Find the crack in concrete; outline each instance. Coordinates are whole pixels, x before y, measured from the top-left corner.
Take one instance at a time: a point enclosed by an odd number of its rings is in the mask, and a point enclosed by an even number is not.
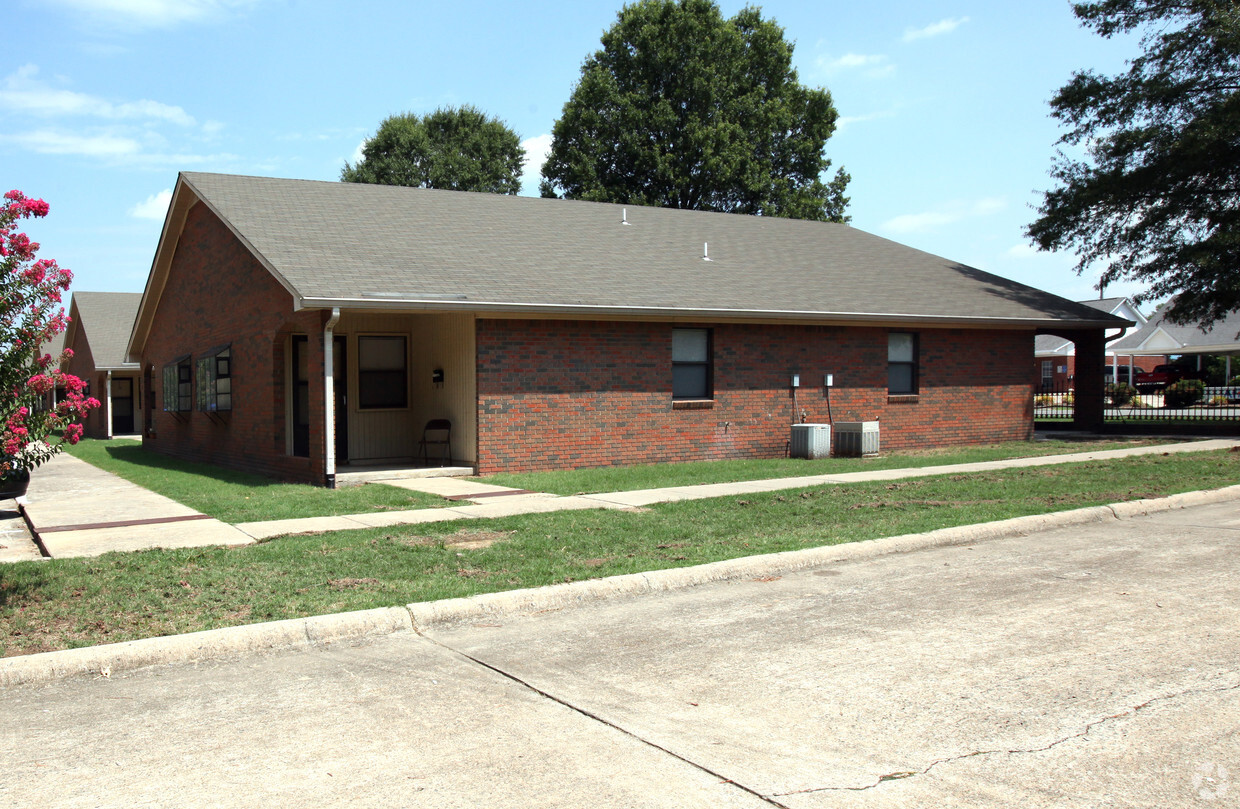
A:
[[[834,791],[866,791],[875,789],[891,781],[900,780],[926,774],[937,766],[975,757],[1000,754],[1010,755],[1045,752],[1070,741],[1087,736],[1094,728],[1111,721],[1133,715],[1154,704],[1190,695],[1222,693],[1227,691],[1240,690],[1240,682],[1213,688],[1195,688],[1155,697],[1135,706],[1088,723],[1080,732],[1063,737],[1041,747],[1022,749],[981,750],[935,760],[920,770],[898,771],[879,776],[874,783],[863,786],[847,787],[820,787],[775,794],[778,797]]]
[[[548,692],[513,674],[438,641],[424,634],[415,628],[415,632],[435,645],[493,672],[545,698],[612,729],[649,747],[659,751],[719,780],[719,784],[728,784],[765,802],[780,809],[792,809],[785,804],[754,789],[732,779],[701,764],[647,739],[599,715]]]

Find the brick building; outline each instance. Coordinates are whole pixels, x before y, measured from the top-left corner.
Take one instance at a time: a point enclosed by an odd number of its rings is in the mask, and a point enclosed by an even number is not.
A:
[[[1028,438],[1033,430],[1029,366],[1036,334],[1053,332],[1077,341],[1077,358],[1101,367],[1104,330],[1128,324],[1115,316],[838,224],[654,208],[383,186],[187,173],[180,174],[129,345],[129,356],[142,367],[147,447],[168,454],[328,485],[346,468],[415,462],[429,420],[451,422],[451,459],[480,472],[784,455],[794,421],[880,420],[884,448],[916,447]],[[1101,420],[1101,405],[1078,407],[1078,421]]]
[[[1038,391],[1065,391],[1073,388],[1076,382],[1075,347],[1072,341],[1053,334],[1041,334],[1035,339],[1034,362],[1034,380]],[[1123,353],[1113,350],[1116,343],[1124,337],[1126,331],[1119,329],[1109,335],[1105,357],[1104,380],[1108,382],[1118,381],[1132,384],[1139,373],[1152,370],[1156,365],[1165,362],[1165,358],[1159,355]],[[1128,297],[1118,297],[1084,301],[1080,304],[1130,321],[1139,330],[1148,320]]]
[[[87,382],[89,394],[100,401],[101,406],[90,412],[83,422],[86,436],[97,438],[111,438],[118,435],[134,435],[142,432],[141,391],[139,381],[140,364],[126,360],[126,348],[142,297],[140,293],[92,292],[73,292],[70,305],[70,323],[63,335],[63,346],[73,350],[73,357],[63,364],[63,370]]]

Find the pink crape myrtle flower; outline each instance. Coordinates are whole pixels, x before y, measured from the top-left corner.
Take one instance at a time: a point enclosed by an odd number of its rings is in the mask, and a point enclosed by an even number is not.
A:
[[[55,455],[64,443],[77,443],[85,433],[81,420],[101,405],[97,399],[84,395],[85,382],[60,370],[59,365],[74,355],[68,348],[55,358],[45,350],[47,344],[67,328],[69,320],[61,303],[63,293],[69,289],[73,274],[50,259],[35,258],[41,246],[16,227],[20,220],[47,216],[50,209],[46,202],[11,189],[0,202],[0,480],[8,477],[15,470],[30,470]],[[57,389],[63,389],[63,396],[56,396]]]

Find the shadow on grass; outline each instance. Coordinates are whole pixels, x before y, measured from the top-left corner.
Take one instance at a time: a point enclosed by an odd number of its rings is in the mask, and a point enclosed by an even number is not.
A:
[[[254,487],[260,487],[282,485],[283,481],[203,463],[187,461],[149,451],[138,445],[124,445],[122,446],[108,446],[104,448],[109,457],[119,462],[155,470],[163,470],[200,476],[225,483]]]
[[[0,566],[0,610],[6,608],[11,600],[20,605],[30,603],[32,596],[43,589],[48,584],[48,577],[40,562],[29,563],[17,562]]]

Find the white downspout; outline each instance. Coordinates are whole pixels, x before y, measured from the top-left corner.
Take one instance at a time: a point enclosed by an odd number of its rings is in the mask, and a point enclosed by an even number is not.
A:
[[[105,420],[106,436],[109,440],[113,439],[113,418],[112,383],[112,371],[106,371],[106,380],[105,384],[106,394],[106,403],[107,403]]]
[[[340,317],[340,307],[333,307],[324,328],[324,361],[325,423],[324,427],[325,445],[325,468],[326,484],[328,488],[336,488],[335,414],[334,379],[334,337],[333,330]]]

